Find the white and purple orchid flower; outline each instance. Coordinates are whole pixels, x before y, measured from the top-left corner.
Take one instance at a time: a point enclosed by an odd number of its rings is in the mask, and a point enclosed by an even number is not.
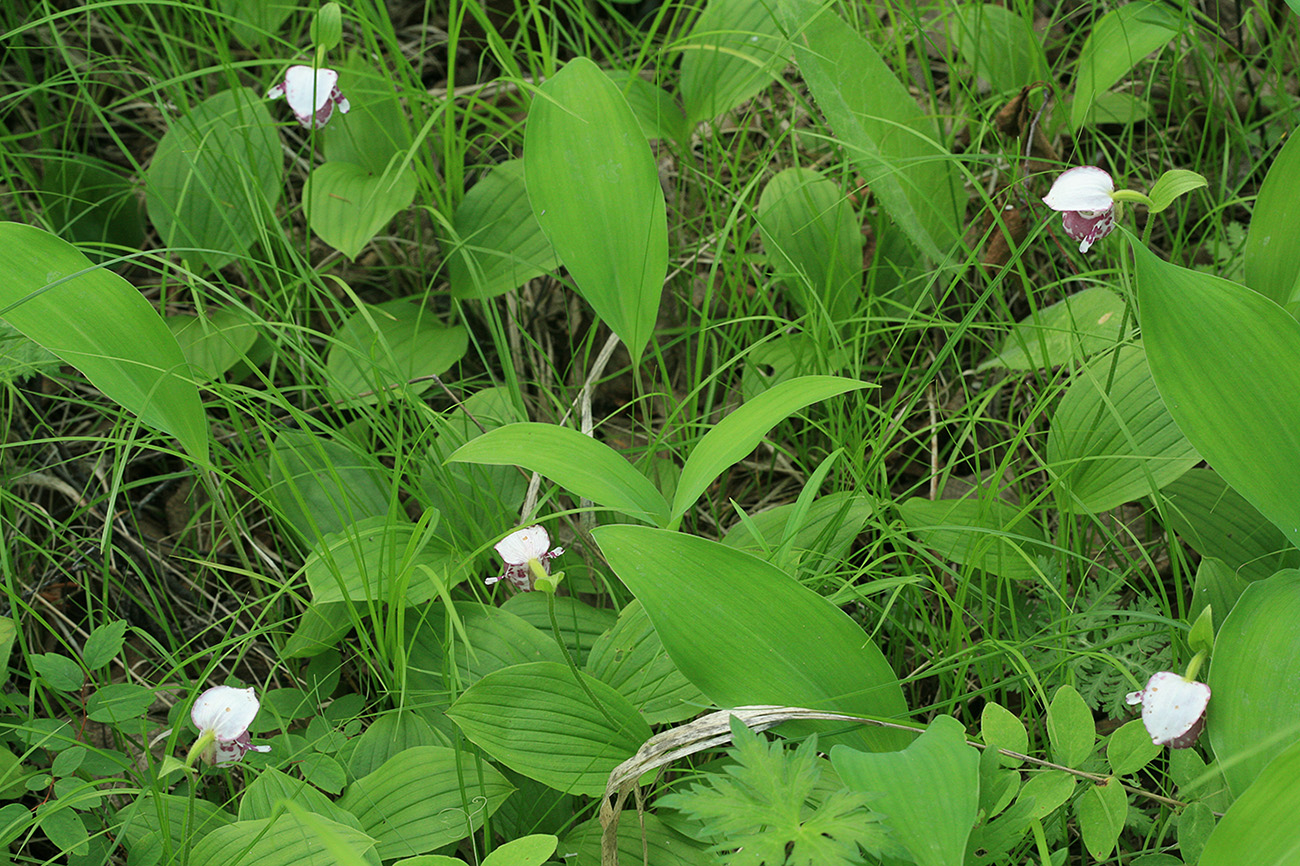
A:
[[[350,104],[338,87],[338,72],[327,68],[314,69],[304,65],[295,65],[288,69],[283,80],[271,88],[265,96],[269,99],[286,98],[299,123],[306,128],[321,128],[327,123],[336,107],[342,114],[350,111]]]
[[[1063,213],[1064,230],[1072,238],[1080,242],[1080,252],[1087,252],[1094,243],[1109,234],[1115,227],[1114,183],[1109,173],[1095,166],[1083,166],[1067,170],[1060,175],[1043,201],[1052,209]]]
[[[488,586],[505,579],[519,591],[532,591],[536,577],[549,575],[549,562],[564,552],[560,546],[550,550],[549,534],[541,525],[521,529],[507,536],[494,546],[506,565],[501,575],[487,578],[485,582]]]
[[[1211,690],[1209,686],[1173,672],[1161,671],[1152,676],[1143,690],[1127,694],[1126,700],[1129,705],[1141,704],[1143,722],[1154,743],[1176,749],[1189,747],[1196,741],[1204,727],[1206,710],[1211,696]]]
[[[248,751],[270,752],[270,745],[253,746],[248,729],[254,719],[260,706],[252,688],[243,689],[227,686],[216,686],[206,690],[196,699],[191,711],[191,720],[200,731],[200,736],[191,752],[190,764],[197,755],[214,764],[226,764],[241,761]]]

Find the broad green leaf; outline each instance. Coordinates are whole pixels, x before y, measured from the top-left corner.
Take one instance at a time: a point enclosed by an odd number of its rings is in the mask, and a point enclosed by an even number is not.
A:
[[[680,88],[688,129],[732,110],[770,84],[788,62],[790,46],[773,19],[770,4],[759,0],[709,0],[687,37],[675,47],[682,52]]]
[[[318,830],[291,812],[283,812],[278,817],[237,822],[211,831],[195,843],[187,861],[193,866],[310,866],[339,866],[336,857],[321,844]],[[374,847],[374,840],[356,828],[313,815],[316,822],[341,838],[352,853],[360,857]]]
[[[69,153],[65,159],[46,158],[42,182],[45,217],[63,239],[79,245],[138,249],[144,241],[144,216],[135,185],[114,166],[83,153]],[[88,253],[97,262],[110,258],[110,252]]]
[[[358,400],[365,403],[383,402],[385,391],[400,391],[415,397],[434,386],[432,377],[445,372],[465,355],[468,347],[468,333],[462,326],[444,326],[432,310],[409,299],[397,299],[374,305],[365,305],[347,319],[333,336],[326,367],[332,392],[338,400]]]
[[[593,533],[611,568],[641,602],[676,667],[716,705],[727,707],[769,703],[896,719],[906,717],[907,707],[896,675],[861,627],[827,600],[803,586],[772,565],[750,555],[701,538],[651,528],[623,525],[599,527]],[[862,726],[835,738],[878,751],[904,747],[911,737],[898,731]]]
[[[511,401],[508,389],[493,386],[471,394],[457,407],[432,420],[432,430],[436,436],[425,457],[419,479],[419,489],[426,507],[435,508],[442,514],[442,524],[450,540],[460,549],[471,549],[483,543],[483,531],[487,526],[504,530],[517,522],[528,484],[528,473],[513,465],[486,465],[446,462],[447,457],[462,445],[484,432],[522,419],[522,414]]]
[[[1300,742],[1295,742],[1279,754],[1262,771],[1252,785],[1241,794],[1227,811],[1206,842],[1197,866],[1239,866],[1243,861],[1243,852],[1248,852],[1250,866],[1290,866],[1296,862],[1296,853],[1300,848],[1300,824],[1294,820],[1300,809]]]
[[[425,853],[460,840],[474,833],[514,790],[497,769],[472,753],[434,746],[420,746],[406,749],[369,774],[351,783],[337,803],[357,817],[363,830],[376,840],[379,854],[383,860]]]
[[[542,866],[555,851],[559,841],[557,837],[549,834],[534,834],[515,839],[497,847],[482,861],[482,866]]]
[[[1120,348],[1118,362],[1110,355],[1098,357],[1077,372],[1053,414],[1046,456],[1063,487],[1070,511],[1095,514],[1152,493],[1184,474],[1201,459],[1175,424],[1155,387],[1143,348],[1139,345]]]
[[[809,333],[776,333],[745,353],[741,384],[741,397],[747,401],[785,381],[798,377],[812,375],[833,374],[848,366],[848,354],[842,347],[828,346],[827,342]]]
[[[1207,730],[1211,744],[1233,794],[1240,797],[1272,759],[1300,737],[1300,655],[1295,638],[1296,623],[1300,621],[1300,571],[1289,570],[1248,586],[1220,627],[1207,683],[1213,691],[1211,710],[1207,714]]]
[[[668,139],[681,145],[689,142],[690,132],[684,115],[671,94],[630,70],[607,69],[606,73],[624,95],[646,138],[650,141]]]
[[[1182,23],[1164,4],[1150,0],[1135,0],[1104,15],[1093,27],[1080,52],[1078,71],[1075,77],[1075,93],[1071,110],[1071,126],[1076,129],[1083,125],[1098,98],[1108,90],[1148,55],[1165,45],[1182,31]]]
[[[1070,798],[1076,786],[1076,777],[1062,770],[1049,770],[1031,776],[1022,789],[1018,797],[1019,801],[1027,802],[1033,799],[1032,817],[1041,820],[1053,812]]]
[[[981,712],[981,736],[985,744],[995,749],[1003,749],[1023,754],[1027,752],[1029,744],[1027,731],[1021,719],[993,701],[988,701]],[[999,760],[1001,765],[1007,767],[1018,767],[1024,762],[1020,759],[1000,755]]]
[[[434,604],[419,622],[408,621],[408,681],[410,686],[430,692],[459,692],[491,673],[510,666],[540,661],[564,662],[564,656],[547,623],[544,631],[517,615],[503,608],[471,602],[457,602],[453,615],[459,618],[459,627],[452,627],[448,636],[447,611],[442,604]],[[445,669],[450,656],[455,667],[454,677]]]
[[[1210,557],[1203,557],[1197,567],[1194,583],[1192,602],[1189,608],[1189,616],[1197,622],[1203,610],[1208,607],[1212,612],[1215,633],[1250,582],[1229,567],[1221,560]]]
[[[33,668],[46,684],[58,690],[68,692],[80,690],[85,682],[85,674],[81,667],[73,659],[58,653],[50,653],[29,655],[29,660]]]
[[[1171,527],[1202,556],[1220,560],[1233,572],[1246,581],[1268,578],[1280,569],[1300,567],[1300,551],[1289,542],[1278,527],[1266,520],[1258,510],[1210,469],[1193,469],[1163,489],[1164,513]],[[1218,620],[1227,613],[1219,611]]]
[[[89,838],[86,826],[73,808],[64,805],[62,798],[55,800],[49,800],[37,807],[35,812],[37,824],[57,850],[70,857],[85,857],[89,852]]]
[[[449,550],[432,536],[433,524],[426,526],[377,516],[364,519],[336,533],[326,534],[308,556],[294,580],[304,578],[311,591],[314,605],[347,600],[355,602],[402,603],[408,606],[424,603],[464,579],[466,574]]]
[[[1119,779],[1112,777],[1103,783],[1088,785],[1075,805],[1081,834],[1086,848],[1095,860],[1104,861],[1108,859],[1123,828],[1128,809],[1127,795]]]
[[[784,504],[749,516],[748,520],[735,523],[721,540],[723,544],[773,560],[783,549],[789,552],[789,562],[801,564],[800,572],[818,572],[822,564],[841,563],[851,544],[863,530],[876,508],[870,497],[851,491],[841,491],[816,498],[804,513],[798,514],[798,503]],[[759,533],[761,539],[751,535],[751,528]]]
[[[615,626],[596,640],[586,664],[587,672],[616,689],[653,725],[679,722],[696,715],[709,706],[707,699],[673,664],[640,602],[633,600],[621,613]]]
[[[98,689],[87,699],[86,706],[87,717],[92,721],[119,727],[130,720],[142,717],[154,703],[157,697],[153,689],[134,683],[111,683]]]
[[[265,46],[269,37],[276,33],[291,13],[300,7],[292,0],[222,0],[217,7],[232,17],[229,25],[232,33],[243,45],[253,48]]]
[[[340,832],[342,826],[352,827],[325,819],[293,801],[286,801],[283,805],[286,813],[296,818],[311,834],[313,848],[322,848],[330,855],[333,866],[379,866],[380,861],[373,845],[361,852],[353,839],[353,835]],[[324,8],[338,8],[336,3],[330,2]]]
[[[1300,257],[1295,254],[1300,245],[1300,198],[1294,192],[1300,188],[1300,136],[1292,135],[1275,158],[1260,188],[1251,217],[1249,230],[1243,252],[1245,281],[1248,286],[1278,304],[1288,306],[1300,299]]]
[[[1119,91],[1107,91],[1096,95],[1091,110],[1087,116],[1087,122],[1094,124],[1116,124],[1125,125],[1137,123],[1147,119],[1151,113],[1150,104],[1129,92]]]
[[[82,650],[82,659],[88,669],[94,670],[107,664],[122,650],[126,630],[129,624],[124,620],[115,620],[99,626],[87,638]]]
[[[485,676],[466,691],[446,713],[468,738],[496,760],[518,772],[561,791],[597,796],[603,794],[612,769],[633,755],[651,735],[651,729],[627,699],[605,683],[580,672],[585,689],[568,666],[548,661],[508,667]]]
[[[779,15],[792,39],[798,66],[813,96],[847,154],[888,213],[922,254],[940,262],[960,239],[960,207],[966,202],[954,161],[932,117],[926,115],[871,44],[846,24],[831,7],[809,0],[779,0]]]
[[[579,56],[539,87],[529,112],[524,143],[524,163],[527,192],[535,216],[578,289],[604,323],[621,338],[636,365],[652,336],[667,270],[668,252],[665,202],[654,157],[629,106],[615,84],[591,60]]]
[[[327,796],[303,780],[292,777],[274,768],[263,768],[244,791],[239,800],[239,820],[244,821],[270,818],[277,814],[283,801],[292,801],[312,812],[338,823],[360,829],[360,824],[354,815],[338,806]]]
[[[400,709],[382,714],[366,727],[353,748],[348,768],[350,777],[358,778],[367,776],[393,758],[412,748],[447,745],[439,734],[416,711],[409,709]]]
[[[1092,714],[1079,692],[1073,686],[1065,685],[1057,690],[1048,708],[1047,719],[1047,730],[1056,762],[1074,768],[1081,766],[1094,750],[1096,730]]]
[[[1179,817],[1177,827],[1177,837],[1180,852],[1188,863],[1198,863],[1208,841],[1216,826],[1216,818],[1210,806],[1203,802],[1195,802],[1188,805]]]
[[[249,315],[239,308],[221,308],[213,311],[210,316],[182,314],[168,316],[166,322],[196,377],[206,381],[216,380],[245,358],[257,339],[258,332]]]
[[[518,465],[542,475],[577,496],[591,500],[598,505],[650,522],[662,524],[668,520],[668,504],[652,483],[614,449],[573,429],[550,424],[522,422],[491,430],[466,443],[449,457],[448,461],[505,465]]]
[[[823,311],[835,323],[850,318],[862,298],[862,238],[858,220],[842,189],[812,169],[793,167],[779,172],[765,186],[757,208],[758,222],[769,266],[791,291],[800,307],[809,312]]]
[[[466,194],[457,208],[453,220],[455,242],[448,242],[448,277],[453,296],[460,299],[488,299],[520,287],[529,280],[553,270],[559,265],[559,260],[532,211],[525,188],[523,160],[509,160],[492,168]]]
[[[387,516],[389,493],[386,470],[374,458],[342,443],[321,438],[303,430],[283,430],[275,437],[271,459],[271,496],[286,520],[311,547],[321,539],[367,517]]]
[[[125,841],[132,863],[156,863],[167,853],[173,863],[181,858],[181,852],[190,848],[194,840],[232,823],[234,819],[229,812],[206,800],[161,793],[147,790],[129,804],[118,811],[112,824],[114,834]]]
[[[1147,207],[1150,214],[1159,213],[1168,207],[1178,198],[1191,191],[1208,185],[1206,178],[1196,172],[1180,169],[1173,169],[1165,171],[1152,187],[1148,194],[1150,201]]]
[[[675,525],[721,473],[748,455],[776,424],[812,404],[847,392],[876,386],[864,382],[838,377],[812,376],[789,380],[767,390],[727,415],[705,434],[692,450],[683,467],[672,503],[671,522]]]
[[[413,204],[417,186],[415,174],[395,159],[384,173],[377,174],[360,165],[334,161],[319,166],[313,170],[304,187],[303,197],[310,227],[323,241],[352,259],[400,212]]]
[[[266,101],[249,89],[239,88],[216,93],[173,122],[160,142],[145,176],[146,207],[165,247],[180,247],[180,257],[215,271],[245,254],[269,227],[266,220],[277,204],[284,188],[283,153]]]
[[[976,821],[979,802],[979,755],[975,748],[966,743],[964,727],[950,716],[939,716],[902,752],[870,754],[838,744],[829,751],[833,767],[848,788],[872,795],[871,810],[886,813],[891,837],[905,847],[919,866],[958,866],[963,863],[967,840]]]
[[[1142,329],[1152,374],[1175,422],[1200,453],[1227,482],[1279,528],[1293,545],[1300,540],[1300,464],[1294,457],[1300,450],[1300,324],[1273,301],[1234,282],[1163,262],[1144,247],[1134,244]]]
[[[1038,310],[1017,324],[995,355],[978,366],[979,372],[994,366],[1015,370],[1030,370],[1070,364],[1086,356],[1115,346],[1120,337],[1119,329],[1124,307],[1124,301],[1108,288],[1094,287],[1082,291],[1050,306]]]
[[[1020,773],[1002,768],[1000,763],[1002,756],[992,749],[987,749],[979,752],[979,808],[985,816],[990,818],[999,814],[1015,799],[1020,787]]]
[[[75,247],[42,230],[20,223],[0,223],[0,316],[32,340],[77,369],[105,395],[139,417],[143,423],[176,437],[194,460],[204,466],[208,461],[208,428],[198,392],[180,348],[156,310],[134,287],[115,273],[93,265]]]
[[[572,596],[555,596],[553,600],[556,618],[562,640],[579,666],[583,666],[596,640],[615,624],[618,613],[608,608],[596,608]],[[500,609],[514,614],[554,639],[554,633],[550,619],[549,602],[544,593],[515,593]]]
[[[1139,771],[1163,751],[1163,747],[1154,744],[1141,719],[1134,719],[1124,724],[1106,740],[1106,756],[1112,771],[1117,776],[1130,775]]]
[[[673,831],[652,812],[624,814],[617,828],[617,850],[621,866],[633,866],[646,862],[647,854],[649,866],[717,866],[718,858],[699,843]],[[601,848],[602,827],[598,819],[593,818],[574,829],[565,838],[561,849],[566,853],[574,852],[572,857],[565,856],[567,866],[605,866]]]
[[[281,653],[287,658],[307,658],[316,657],[335,646],[342,637],[353,629],[352,610],[355,606],[345,601],[320,605],[309,603],[299,620],[289,629]]]
[[[912,498],[898,505],[900,516],[922,546],[935,550],[941,557],[1009,579],[1033,579],[1042,574],[1036,558],[1052,555],[1042,531],[1021,509],[997,498],[972,496],[961,500]]]
[[[326,163],[340,162],[359,166],[376,176],[382,176],[394,162],[394,157],[400,155],[404,159],[411,149],[414,136],[397,84],[403,71],[383,64],[375,64],[367,48],[358,45],[343,63],[333,66],[339,73],[338,86],[352,106],[347,114],[336,113],[326,127],[316,132]],[[391,56],[388,63],[397,62]]]
[[[976,77],[987,80],[993,91],[1000,94],[1014,93],[1029,84],[1047,78],[1047,64],[1041,39],[1034,31],[1030,18],[1002,6],[989,3],[968,3],[957,8],[953,23],[957,46],[963,60],[973,71]]]

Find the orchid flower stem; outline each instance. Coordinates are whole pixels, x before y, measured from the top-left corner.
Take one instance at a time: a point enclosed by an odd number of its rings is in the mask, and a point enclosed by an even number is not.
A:
[[[192,768],[197,759],[203,755],[216,741],[216,733],[212,730],[204,730],[196,740],[187,754],[184,766],[188,769]]]
[[[591,702],[595,706],[610,725],[612,730],[620,730],[623,726],[615,721],[603,705],[596,697],[577,668],[573,658],[561,634],[555,609],[555,592],[546,592],[548,603],[548,612],[554,635],[576,681]]]
[[[1199,650],[1189,663],[1183,678],[1188,681],[1195,681],[1200,669],[1204,662],[1207,655],[1206,650]]]

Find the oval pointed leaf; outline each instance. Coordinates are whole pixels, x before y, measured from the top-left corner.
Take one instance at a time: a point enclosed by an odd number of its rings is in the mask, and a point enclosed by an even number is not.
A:
[[[908,709],[895,673],[861,627],[826,599],[806,588],[768,562],[715,542],[666,530],[622,525],[597,528],[593,533],[613,571],[640,600],[675,666],[713,702],[726,708],[755,704],[778,704],[889,718],[904,718]],[[899,731],[865,727],[843,735],[842,742],[852,742],[877,751],[904,747],[911,737]]]
[[[1055,761],[1070,767],[1079,767],[1093,753],[1096,735],[1095,723],[1091,712],[1079,692],[1072,685],[1059,687],[1048,708],[1047,727]]]
[[[1079,359],[1114,346],[1120,337],[1119,324],[1122,320],[1124,301],[1109,289],[1094,286],[1037,311],[1018,323],[1003,343],[997,355],[985,361],[977,368],[981,371],[991,367],[1003,367],[1014,370],[1030,370],[1069,364]]]
[[[1295,627],[1300,618],[1300,571],[1289,570],[1263,581],[1257,581],[1246,588],[1218,631],[1208,681],[1213,693],[1207,719],[1207,732],[1231,791],[1240,797],[1273,758],[1300,736],[1300,655],[1296,654]]]
[[[651,482],[609,446],[570,428],[533,422],[520,422],[491,430],[468,442],[450,455],[447,461],[501,465],[518,465],[542,475],[574,494],[631,516],[661,524],[667,521],[668,504]]]
[[[655,161],[633,113],[615,84],[589,59],[579,57],[539,87],[529,112],[523,147],[527,191],[534,214],[580,292],[604,322],[621,338],[637,364],[653,332],[667,269],[668,252],[665,202]]]
[[[616,689],[627,698],[650,724],[679,722],[698,714],[708,706],[707,699],[673,664],[640,602],[633,600],[621,613],[615,626],[596,640],[587,663],[587,671]]]
[[[1050,555],[1051,551],[1041,530],[1020,508],[994,498],[970,498],[959,500],[929,500],[922,497],[914,497],[898,505],[899,515],[923,546],[932,549],[942,557],[1010,579],[1033,579],[1041,574],[1036,557]]]
[[[1169,415],[1152,379],[1144,351],[1139,345],[1121,348],[1118,360],[1104,355],[1081,369],[1072,380],[1054,414],[1048,441],[1048,460],[1063,484],[1072,510],[1095,514],[1156,491],[1181,476],[1201,459]]]
[[[247,313],[237,307],[214,310],[210,316],[182,315],[167,316],[166,322],[195,374],[206,380],[217,379],[245,358],[257,339],[256,327]]]
[[[1162,3],[1138,0],[1119,7],[1103,16],[1096,24],[1081,49],[1073,103],[1071,109],[1071,125],[1077,129],[1086,121],[1099,98],[1149,54],[1164,46],[1180,32],[1182,24]]]
[[[774,20],[770,3],[765,0],[709,0],[686,38],[678,47],[682,51],[681,72],[679,87],[689,128],[732,110],[767,86],[788,62],[790,46]]]
[[[182,247],[181,256],[216,271],[243,255],[267,228],[262,220],[273,211],[284,187],[283,159],[279,138],[265,101],[246,88],[221,91],[197,105],[188,115],[175,120],[161,140],[145,177],[147,212],[167,247]]]
[[[919,866],[950,866],[962,863],[968,838],[975,823],[979,805],[979,752],[966,742],[964,726],[950,716],[939,716],[903,751],[885,754],[871,754],[840,745],[830,749],[832,766],[846,786],[872,796],[870,809],[888,814],[890,836],[905,847]]]
[[[446,713],[469,738],[493,758],[520,773],[561,791],[600,797],[613,769],[631,756],[651,735],[651,729],[628,700],[603,682],[579,672],[587,688],[580,686],[569,666],[549,661],[512,666],[489,674],[469,688]],[[593,705],[588,689],[600,705]]]
[[[1104,861],[1109,857],[1123,828],[1128,809],[1127,796],[1120,781],[1114,776],[1099,784],[1089,785],[1076,804],[1081,836],[1088,851],[1098,861]]]
[[[1198,468],[1190,471],[1162,490],[1165,503],[1164,513],[1170,526],[1202,556],[1221,560],[1231,570],[1246,580],[1264,579],[1284,568],[1300,568],[1300,551],[1288,542],[1279,528],[1263,518],[1259,511],[1212,470]],[[1227,610],[1216,609],[1216,619],[1221,621]]]
[[[105,395],[139,417],[142,422],[176,437],[195,461],[207,464],[209,443],[206,418],[187,363],[175,338],[155,309],[127,281],[109,270],[94,267],[76,248],[43,230],[16,223],[0,223],[0,315],[20,332],[83,373]]]
[[[783,23],[792,35],[798,67],[819,106],[846,152],[883,206],[921,253],[939,261],[960,240],[958,194],[961,187],[949,152],[932,117],[926,115],[873,46],[838,16],[832,7],[809,0],[782,0],[778,7]]]
[[[1134,244],[1142,329],[1152,374],[1172,417],[1197,450],[1233,488],[1280,528],[1293,545],[1300,539],[1300,462],[1294,458],[1300,451],[1300,324],[1276,304],[1261,295],[1228,280],[1165,263],[1141,245]]]
[[[445,372],[465,355],[468,347],[468,332],[461,326],[443,326],[433,311],[408,299],[399,299],[375,305],[365,305],[346,320],[336,333],[327,360],[331,389],[339,400],[381,401],[383,391],[408,389],[410,394],[418,395],[434,385],[432,377]]]
[[[314,827],[291,812],[285,812],[274,818],[240,821],[211,831],[194,845],[188,861],[195,866],[235,866],[241,864],[264,866],[335,866],[339,862],[333,853],[320,844],[317,832],[324,826],[355,855],[361,857],[374,846],[374,840],[356,828],[318,816],[312,816]]]
[[[815,170],[795,167],[778,172],[765,186],[758,205],[758,221],[769,265],[791,290],[804,311],[825,311],[833,321],[842,321],[851,315],[861,296],[862,270],[862,239],[857,217],[842,190]]]
[[[417,186],[414,173],[401,167],[395,159],[385,174],[378,175],[361,166],[342,162],[328,162],[313,170],[303,190],[303,196],[311,228],[323,241],[352,259],[400,212],[412,204]]]
[[[485,818],[495,812],[514,789],[496,768],[469,752],[434,746],[419,746],[404,750],[374,771],[351,784],[338,801],[338,805],[356,816],[365,832],[375,839],[380,857],[385,860],[424,853],[460,840],[481,827]],[[469,800],[474,800],[474,808],[466,808]]]
[[[1286,305],[1296,301],[1300,282],[1300,257],[1295,254],[1300,245],[1300,198],[1294,192],[1300,188],[1300,136],[1291,136],[1275,158],[1261,187],[1251,217],[1249,230],[1243,252],[1246,285],[1279,304]]]
[[[520,287],[528,280],[553,270],[560,262],[533,214],[526,192],[522,160],[510,160],[496,166],[471,188],[456,210],[453,222],[457,242],[449,244],[448,277],[452,294],[459,299],[488,299]]]
[[[776,424],[809,405],[851,391],[875,386],[859,381],[829,376],[809,376],[786,381],[763,392],[726,416],[704,435],[694,448],[683,466],[672,504],[672,521],[678,521],[719,474],[748,455]]]
[[[1238,866],[1242,861],[1244,852],[1249,852],[1250,866],[1288,866],[1296,862],[1296,853],[1300,848],[1300,823],[1295,821],[1295,815],[1300,812],[1300,741],[1283,750],[1262,772],[1256,780],[1232,805],[1211,834],[1202,852],[1198,866]]]

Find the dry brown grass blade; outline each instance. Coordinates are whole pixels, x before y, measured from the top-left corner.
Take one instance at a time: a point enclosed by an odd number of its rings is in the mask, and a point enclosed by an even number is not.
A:
[[[637,781],[646,773],[666,766],[684,757],[731,742],[730,719],[734,715],[753,731],[764,731],[788,721],[801,720],[849,721],[915,730],[909,726],[894,725],[854,716],[802,708],[773,705],[755,705],[710,713],[695,720],[663,732],[646,741],[633,757],[622,763],[612,771],[601,806],[600,817],[602,828],[602,866],[618,866],[617,833],[619,817],[627,797],[637,786]],[[643,848],[643,859],[648,859]],[[638,796],[638,814],[641,809]]]

